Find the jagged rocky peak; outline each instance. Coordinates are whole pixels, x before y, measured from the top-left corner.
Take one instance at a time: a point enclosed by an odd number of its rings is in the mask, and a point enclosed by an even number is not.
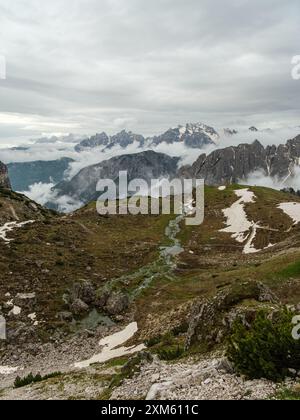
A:
[[[104,132],[95,135],[82,141],[77,145],[75,146],[75,150],[78,152],[91,149],[98,147],[103,147],[103,149],[107,149],[111,148],[115,146],[120,146],[123,148],[125,148],[136,141],[140,147],[143,145],[145,141],[144,137],[141,135],[135,134],[131,131],[127,132],[126,130],[122,130],[122,131],[112,136],[109,136]]]
[[[215,129],[207,125],[200,123],[188,123],[185,125],[180,125],[175,128],[171,128],[164,133],[158,136],[150,137],[146,140],[144,136],[129,131],[123,130],[113,136],[109,136],[105,133],[97,134],[80,142],[79,144],[75,146],[75,150],[79,152],[97,147],[101,147],[105,150],[109,149],[115,146],[119,146],[125,149],[128,146],[136,143],[139,148],[146,144],[149,146],[156,146],[164,142],[168,144],[178,143],[182,143],[191,148],[201,148],[208,145],[217,144],[221,138]]]
[[[256,132],[260,131],[254,126],[251,126],[249,129],[249,131]]]
[[[8,171],[6,165],[4,165],[0,160],[0,187],[2,188],[6,188],[10,189],[11,187],[8,175]]]
[[[230,137],[234,135],[238,134],[238,131],[234,129],[226,128],[224,128],[223,131],[225,136]]]
[[[155,145],[165,142],[169,144],[177,143],[179,142],[184,143],[187,147],[196,148],[200,148],[207,145],[219,143],[218,142],[220,138],[218,133],[211,127],[201,123],[187,123],[185,126],[181,125],[175,128],[171,128],[163,134],[159,136],[154,137],[152,141]]]
[[[142,135],[136,134],[130,131],[122,130],[122,131],[111,137],[110,140],[109,146],[112,147],[116,145],[118,145],[122,147],[122,148],[126,148],[127,146],[136,142],[141,146],[145,143],[145,139]]]
[[[299,166],[300,160],[300,135],[284,144],[277,146],[268,146],[265,148],[257,139],[251,144],[241,144],[235,147],[229,147],[222,149],[215,150],[210,155],[202,154],[193,165],[180,168],[180,175],[184,177],[196,177],[205,179],[207,185],[220,185],[246,181],[252,173],[258,171],[265,175],[284,182],[288,182],[293,179],[295,168]]]
[[[95,135],[89,138],[82,140],[79,144],[75,146],[75,151],[80,152],[87,149],[90,149],[101,146],[106,146],[108,145],[110,140],[108,136],[105,132],[101,132],[103,133],[98,133]]]

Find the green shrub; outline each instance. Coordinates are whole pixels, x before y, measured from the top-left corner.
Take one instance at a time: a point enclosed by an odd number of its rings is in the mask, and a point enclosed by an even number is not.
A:
[[[39,373],[36,375],[31,374],[33,373],[28,374],[26,377],[20,378],[19,376],[17,377],[16,378],[14,382],[14,387],[17,388],[23,387],[30,384],[40,382],[51,378],[56,377],[61,375],[61,372],[55,372],[44,376],[41,376]]]
[[[144,344],[149,348],[154,346],[160,343],[162,339],[162,336],[160,335],[156,335],[158,336],[154,336],[147,340],[145,340]]]
[[[275,320],[271,321],[266,312],[262,311],[258,313],[253,323],[249,328],[244,325],[241,320],[237,321],[233,327],[233,332],[228,342],[227,355],[229,359],[234,365],[237,371],[251,379],[261,378],[265,378],[276,381],[281,380],[290,375],[289,369],[300,370],[300,340],[294,340],[292,336],[292,320],[293,314],[285,310],[277,314]]]
[[[182,323],[176,327],[175,327],[171,330],[172,334],[176,337],[182,334],[185,334],[188,330],[189,326],[187,322],[184,322]]]
[[[279,391],[275,394],[274,399],[279,400],[300,400],[300,392],[297,390],[290,389],[286,388],[283,388],[283,389]]]
[[[157,353],[158,357],[162,360],[168,361],[177,359],[181,357],[183,355],[184,351],[184,347],[179,345],[178,345],[174,347],[164,348],[162,348],[158,349],[156,353]]]

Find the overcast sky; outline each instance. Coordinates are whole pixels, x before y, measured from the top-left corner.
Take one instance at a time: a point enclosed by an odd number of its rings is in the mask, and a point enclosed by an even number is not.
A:
[[[0,80],[0,143],[13,144],[16,138],[25,139],[45,133],[92,133],[104,130],[111,134],[125,127],[148,136],[180,123],[200,121],[218,127],[248,124],[260,127],[291,126],[300,125],[299,110],[300,81],[291,78],[291,56],[300,55],[300,0],[144,0],[53,0],[49,2],[38,0],[0,0],[0,55],[5,56],[7,64],[7,80]]]

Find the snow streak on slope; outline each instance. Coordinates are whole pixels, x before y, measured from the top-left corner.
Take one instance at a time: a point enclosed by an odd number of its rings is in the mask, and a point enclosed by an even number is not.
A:
[[[243,206],[248,203],[254,203],[256,198],[253,192],[247,188],[245,189],[235,190],[235,194],[240,198],[235,202],[233,203],[231,207],[223,210],[223,213],[227,220],[226,223],[227,227],[219,231],[222,232],[232,233],[231,237],[235,239],[238,242],[244,244],[243,253],[246,254],[255,253],[261,251],[261,249],[256,249],[253,244],[256,237],[257,229],[262,229],[258,222],[250,221],[248,220],[247,215]],[[273,244],[269,244],[265,249],[271,247]]]
[[[12,241],[12,239],[8,239],[6,236],[7,233],[12,231],[16,228],[19,228],[31,223],[34,223],[33,219],[28,221],[18,223],[16,222],[10,222],[6,223],[1,227],[0,228],[0,239],[4,240],[7,243]]]
[[[142,350],[146,347],[142,344],[137,346],[125,347],[118,347],[120,346],[131,338],[138,330],[137,324],[138,323],[134,322],[130,324],[123,330],[114,334],[103,339],[99,342],[99,346],[104,346],[101,352],[89,359],[75,364],[75,368],[85,368],[89,366],[94,363],[103,363],[114,358],[119,357],[137,352]]]
[[[282,203],[277,207],[279,208],[293,220],[295,224],[299,223],[300,221],[300,203],[292,202],[285,202],[287,203]]]

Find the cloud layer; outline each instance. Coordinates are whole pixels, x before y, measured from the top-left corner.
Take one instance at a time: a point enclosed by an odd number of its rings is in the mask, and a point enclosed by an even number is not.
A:
[[[42,3],[38,0],[20,0],[16,2],[0,0],[0,54],[5,55],[7,63],[7,80],[0,80],[0,144],[18,144],[26,138],[38,136],[42,133],[71,132],[92,134],[104,130],[112,133],[121,128],[128,128],[146,135],[156,134],[171,126],[188,121],[202,121],[214,126],[258,125],[262,127],[299,126],[299,104],[300,82],[291,78],[291,57],[300,54],[299,0],[261,0],[185,0],[154,0],[150,2],[135,0],[58,0]]]

